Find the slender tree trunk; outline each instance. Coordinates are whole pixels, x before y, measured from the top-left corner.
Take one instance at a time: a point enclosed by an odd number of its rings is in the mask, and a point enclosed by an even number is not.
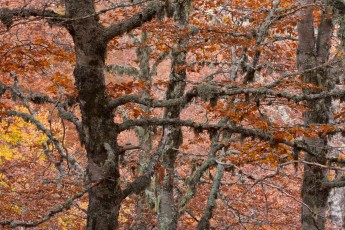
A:
[[[332,21],[329,7],[326,7],[326,11],[322,16],[320,25],[318,28],[317,37],[315,37],[315,31],[312,7],[306,7],[305,10],[301,11],[300,18],[298,25],[298,67],[301,71],[316,67],[327,62],[330,48],[329,42],[332,34]],[[309,164],[304,164],[304,171],[302,189],[302,197],[304,205],[302,207],[302,229],[308,230],[317,229],[325,229],[325,218],[327,207],[327,201],[329,193],[329,189],[322,186],[322,182],[327,176],[327,170],[321,167]],[[308,103],[309,111],[304,114],[304,120],[307,125],[314,124],[328,124],[331,119],[331,98],[317,100]],[[305,153],[305,161],[325,165],[328,146],[327,136],[317,138],[305,138],[305,142],[312,151],[313,154]],[[320,87],[325,87],[329,89],[333,87],[331,82],[327,77],[327,68],[322,67],[314,71],[309,71],[303,74],[304,82],[313,84]],[[319,90],[305,90],[304,93],[312,94],[321,92]],[[310,0],[300,1],[304,4],[310,4],[314,2]]]
[[[178,153],[178,149],[183,140],[181,127],[169,125],[164,127],[163,141],[160,143],[164,145],[162,153],[162,165],[164,169],[164,179],[159,191],[159,214],[158,212],[159,229],[164,230],[173,230],[177,228],[178,215],[174,197],[174,183],[175,161]],[[184,67],[186,66],[186,50],[188,42],[188,37],[178,39],[177,43],[174,47],[171,54],[172,60],[172,70],[170,74],[168,87],[166,94],[166,99],[178,98],[183,96],[186,84],[186,71]],[[178,26],[181,28],[185,27],[188,23],[190,6],[191,2],[189,0],[180,2],[176,0],[172,0],[172,6],[174,9],[174,19]],[[179,118],[181,110],[179,106],[165,108],[164,118]]]
[[[139,65],[140,71],[139,78],[142,82],[146,83],[145,88],[140,91],[140,96],[145,99],[150,98],[150,93],[151,89],[152,79],[150,68],[150,47],[146,44],[149,34],[146,32],[142,32],[140,41],[138,41],[138,46],[136,49],[136,54],[139,61]],[[138,167],[139,174],[143,174],[149,162],[150,158],[150,153],[152,149],[153,140],[153,136],[152,127],[136,127],[135,130],[138,136],[141,149],[139,152]],[[136,217],[134,221],[133,228],[137,230],[142,230],[147,229],[147,225],[150,223],[150,219],[145,218],[145,211],[149,209],[149,198],[144,191],[139,194],[136,210],[137,209]],[[151,112],[150,108],[146,106],[140,106],[149,115]]]
[[[341,188],[333,188],[330,193],[329,201],[330,211],[330,220],[332,221],[333,227],[334,230],[340,229],[344,229],[345,227],[345,217],[344,219],[345,213],[345,188],[343,187]]]
[[[162,165],[164,169],[164,176],[163,183],[160,187],[159,194],[159,213],[158,217],[159,221],[159,229],[165,230],[177,228],[177,211],[174,196],[174,180],[175,162],[179,147],[182,142],[182,131],[180,127],[169,125],[164,127],[163,141],[161,143],[164,147],[162,153]],[[186,83],[186,74],[185,70],[177,71],[178,68],[184,65],[186,60],[185,51],[180,51],[180,44],[172,50],[172,68],[173,70],[170,76],[170,80],[166,96],[166,99],[171,99],[180,97],[183,95]],[[179,118],[181,109],[180,107],[170,107],[165,110],[164,118]]]

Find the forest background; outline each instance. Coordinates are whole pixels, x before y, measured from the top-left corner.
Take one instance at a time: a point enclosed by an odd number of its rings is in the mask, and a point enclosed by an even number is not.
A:
[[[0,226],[7,228],[60,229],[314,229],[340,229],[345,227],[344,154],[344,74],[345,2],[341,0],[273,0],[240,1],[214,0],[117,1],[105,0],[24,0],[20,1],[0,0],[0,203]]]

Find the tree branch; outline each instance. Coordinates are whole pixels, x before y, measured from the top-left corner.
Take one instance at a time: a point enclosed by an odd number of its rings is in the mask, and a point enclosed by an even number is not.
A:
[[[339,178],[338,180],[330,181],[326,181],[322,182],[322,187],[325,188],[334,188],[345,187],[345,178],[343,177]]]
[[[196,228],[197,230],[210,229],[210,219],[212,218],[213,210],[216,206],[217,194],[218,194],[221,183],[221,178],[222,180],[224,170],[224,166],[220,164],[218,164],[216,173],[214,181],[212,185],[205,210],[203,215],[198,224]]]
[[[41,131],[53,142],[57,149],[61,157],[67,159],[68,163],[69,163],[77,169],[80,174],[80,175],[84,175],[84,171],[83,169],[78,163],[75,158],[65,152],[58,139],[54,137],[52,133],[47,129],[46,130],[45,126],[32,115],[27,114],[23,112],[11,110],[10,110],[6,113],[10,116],[16,116],[21,117],[24,121],[29,122],[33,124],[37,127],[37,129]]]
[[[121,105],[123,105],[127,103],[136,103],[144,105],[148,107],[154,108],[163,107],[168,107],[181,105],[189,103],[185,97],[183,97],[175,99],[164,100],[144,99],[143,98],[136,95],[125,95],[115,99],[109,103],[109,108],[113,109]]]
[[[238,126],[231,126],[224,124],[216,124],[200,123],[194,122],[190,120],[170,119],[166,118],[161,119],[155,118],[147,119],[127,120],[122,123],[117,125],[118,131],[123,131],[135,126],[163,126],[168,125],[183,126],[193,128],[197,130],[206,130],[210,132],[213,132],[217,130],[222,130],[227,131],[232,133],[236,133],[240,134],[245,137],[250,137],[257,138],[263,141],[267,141],[276,144],[281,143],[291,147],[296,147],[312,155],[314,155],[313,151],[309,149],[309,147],[304,141],[296,140],[289,141],[285,140],[274,140],[274,133],[257,129],[250,129]]]
[[[150,107],[154,108],[163,107],[167,107],[180,105],[182,107],[190,102],[194,97],[199,96],[205,101],[213,97],[229,96],[233,96],[243,94],[251,94],[266,95],[273,96],[279,98],[284,98],[288,100],[292,100],[297,103],[299,102],[317,100],[329,97],[338,98],[345,96],[345,89],[335,89],[321,92],[317,94],[303,94],[301,95],[291,94],[287,92],[273,90],[265,87],[255,88],[243,88],[231,85],[231,89],[223,89],[220,87],[213,84],[206,83],[202,83],[195,87],[191,90],[184,96],[179,98],[166,100],[143,99],[136,95],[125,95],[120,97],[113,100],[109,103],[109,108],[114,109],[119,106],[131,102],[141,104]]]
[[[211,167],[212,166],[216,164],[216,154],[223,146],[223,145],[219,143],[220,132],[216,132],[218,133],[212,137],[211,148],[208,154],[208,157],[199,168],[196,169],[188,180],[187,179],[188,187],[187,192],[184,194],[180,200],[178,207],[178,210],[180,217],[186,209],[187,204],[196,193],[197,191],[197,185],[205,171]]]
[[[162,2],[156,1],[149,3],[147,7],[141,12],[122,22],[112,25],[106,29],[104,36],[104,41],[109,41],[116,36],[121,35],[132,30],[141,26],[145,23],[152,20],[158,13],[162,11],[164,6]]]
[[[144,171],[145,173],[137,178],[124,189],[122,199],[124,199],[131,194],[136,193],[134,194],[138,194],[149,186],[151,182],[151,178],[153,175],[155,171],[156,166],[158,162],[161,152],[160,150],[156,150],[158,151],[153,155],[151,160],[149,164]]]
[[[8,29],[12,26],[14,17],[15,18],[25,18],[32,17],[45,18],[50,20],[50,22],[59,21],[60,21],[67,18],[66,17],[55,12],[51,10],[47,10],[43,9],[43,10],[38,9],[26,8],[16,8],[12,9],[6,8],[0,8],[0,20],[7,28]]]
[[[216,124],[200,123],[194,122],[190,120],[172,119],[166,118],[161,119],[157,118],[153,118],[151,119],[146,119],[128,120],[118,125],[118,130],[123,131],[129,129],[134,126],[153,126],[151,125],[160,126],[169,125],[184,126],[194,128],[200,130],[204,130],[213,131],[222,129],[230,132],[239,133],[247,136],[258,137],[264,140],[269,141],[273,135],[269,132],[264,132],[259,130],[251,129],[247,129],[242,127],[234,126],[230,126],[223,124]]]
[[[113,73],[118,76],[128,75],[133,76],[137,76],[139,75],[139,71],[136,67],[130,66],[126,66],[113,64],[111,65],[106,66],[105,70],[108,72]]]
[[[85,194],[93,187],[97,186],[100,183],[96,183],[86,188],[82,191],[76,194],[71,198],[67,199],[65,203],[57,205],[51,210],[43,217],[37,221],[29,222],[14,220],[8,220],[0,221],[0,226],[4,226],[2,227],[9,226],[10,228],[21,227],[36,227],[41,224],[47,221],[57,214],[65,210],[66,210],[70,209],[74,202]]]
[[[79,136],[81,139],[84,137],[81,123],[75,114],[66,110],[64,107],[64,104],[68,104],[70,102],[66,101],[62,103],[58,100],[55,100],[44,94],[35,92],[35,93],[31,92],[29,96],[24,96],[24,93],[20,90],[19,86],[14,88],[14,86],[9,87],[5,86],[0,80],[0,96],[1,94],[1,89],[2,89],[4,85],[4,90],[9,89],[11,92],[13,94],[20,98],[23,103],[25,103],[25,101],[29,101],[35,104],[39,104],[50,103],[55,105],[59,112],[59,117],[62,119],[67,120],[71,122],[75,125],[78,132]]]

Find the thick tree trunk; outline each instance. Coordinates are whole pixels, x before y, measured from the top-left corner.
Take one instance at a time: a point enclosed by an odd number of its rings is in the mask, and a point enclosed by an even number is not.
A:
[[[322,16],[320,25],[318,29],[317,38],[315,38],[313,14],[312,7],[308,7],[300,13],[301,19],[298,24],[298,33],[299,37],[298,44],[298,67],[300,71],[314,68],[327,62],[330,48],[329,42],[332,34],[332,24],[330,12],[328,6]],[[329,193],[329,189],[322,186],[322,182],[327,176],[327,169],[310,164],[304,164],[304,171],[302,189],[302,199],[304,204],[302,208],[302,229],[308,230],[317,229],[325,229],[325,218],[327,207],[327,201]],[[307,104],[310,110],[304,114],[304,120],[307,125],[314,124],[328,124],[331,119],[331,98],[316,100]],[[328,146],[327,136],[318,138],[305,138],[305,142],[312,151],[313,154],[305,153],[305,161],[325,165]],[[325,87],[329,89],[333,87],[330,80],[327,77],[327,68],[320,68],[314,71],[310,71],[303,74],[304,82],[313,84],[320,87]],[[306,94],[319,93],[321,90],[304,90]],[[301,2],[304,4],[310,4],[314,1],[306,0]]]
[[[8,28],[12,25],[14,17],[23,18],[35,17],[46,18],[53,25],[65,27],[69,32],[74,42],[76,57],[76,65],[74,70],[75,84],[78,91],[78,98],[82,119],[81,130],[78,130],[81,142],[86,148],[88,162],[87,167],[87,185],[91,185],[89,191],[89,202],[87,224],[87,229],[105,230],[118,228],[118,216],[121,202],[127,196],[133,193],[138,193],[145,189],[153,173],[155,164],[158,159],[154,160],[145,174],[123,191],[120,189],[119,181],[118,156],[124,149],[118,146],[116,141],[119,133],[118,125],[114,123],[114,116],[113,109],[109,104],[109,98],[105,89],[104,69],[107,43],[116,36],[122,35],[136,28],[153,19],[157,14],[161,15],[165,7],[165,3],[161,1],[149,1],[144,7],[142,11],[120,22],[112,24],[106,28],[99,23],[98,13],[96,13],[94,0],[65,0],[65,15],[58,14],[45,8],[41,10],[25,7],[18,9],[0,8],[1,23],[5,23]]]
[[[103,29],[95,17],[89,17],[82,20],[73,20],[67,27],[74,41],[76,54],[76,66],[74,71],[75,83],[78,92],[78,96],[82,117],[82,121],[83,133],[82,140],[87,152],[88,163],[87,170],[87,175],[88,183],[99,183],[89,191],[89,203],[88,210],[87,229],[99,230],[100,229],[117,229],[117,219],[120,205],[121,191],[119,184],[118,155],[119,149],[116,143],[116,132],[113,120],[114,114],[108,107],[108,96],[105,90],[105,81],[103,72],[104,68],[106,51],[106,42],[102,39]],[[66,2],[66,15],[73,17],[82,17],[93,14],[95,11],[92,0],[82,1],[75,1],[71,0]]]
[[[118,165],[118,148],[115,141],[116,135],[114,127],[112,111],[107,108],[107,103],[108,99],[105,90],[103,71],[105,49],[104,44],[90,41],[98,35],[90,33],[90,39],[87,43],[81,44],[76,43],[77,57],[77,64],[74,72],[82,116],[82,121],[85,145],[88,159],[87,176],[90,183],[100,183],[91,189],[89,193],[88,224],[88,229],[116,229],[119,206],[116,202],[121,196],[121,192],[118,180],[119,176]],[[90,47],[99,47],[94,50]],[[86,37],[86,33],[80,35]]]

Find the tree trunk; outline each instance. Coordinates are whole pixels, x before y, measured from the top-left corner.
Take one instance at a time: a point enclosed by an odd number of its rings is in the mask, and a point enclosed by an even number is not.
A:
[[[149,34],[146,32],[141,32],[141,38],[137,42],[136,54],[139,61],[139,68],[140,70],[139,79],[146,84],[146,87],[139,92],[141,98],[145,99],[149,99],[151,90],[152,82],[151,70],[150,65],[150,47],[146,44],[148,39]],[[146,168],[149,163],[150,159],[150,154],[152,150],[153,142],[153,132],[152,127],[146,126],[148,127],[135,127],[135,131],[138,137],[141,149],[138,155],[138,170],[140,175],[144,173]],[[145,211],[149,210],[150,199],[144,191],[139,194],[136,210],[136,217],[133,224],[131,228],[138,230],[142,230],[147,229],[148,224],[150,224],[150,219],[145,218]],[[150,114],[151,110],[149,107],[141,105],[140,107],[148,114]]]
[[[333,230],[341,229],[345,229],[345,187],[339,187],[335,188],[332,188],[330,193],[329,200],[329,214],[330,212],[329,218],[333,225]],[[338,37],[341,41],[341,46],[344,51],[345,49],[345,22],[344,18],[345,8],[345,1],[334,1],[333,4],[336,9],[333,16],[339,25],[338,33]],[[342,57],[339,57],[339,64],[340,66],[336,69],[343,69],[345,64]],[[343,171],[337,171],[335,179],[339,179],[345,176]],[[343,71],[334,70],[334,76],[341,78],[343,74]],[[339,158],[339,151],[336,151],[332,153],[330,157]]]
[[[177,225],[178,215],[174,197],[174,181],[175,161],[178,153],[178,149],[183,140],[181,127],[169,125],[164,127],[164,134],[161,144],[164,145],[162,153],[162,165],[164,169],[164,178],[159,191],[159,214],[158,212],[159,229],[164,230],[172,230],[177,229]],[[186,71],[184,67],[186,66],[186,49],[188,41],[188,35],[184,38],[180,38],[175,46],[172,50],[171,56],[172,58],[172,70],[170,74],[166,95],[166,99],[173,99],[183,96],[186,84]],[[184,28],[188,23],[190,6],[191,2],[187,0],[182,2],[174,0],[172,2],[172,6],[174,10],[174,20],[180,28]],[[179,118],[182,107],[178,106],[165,108],[164,118]]]
[[[345,227],[345,217],[344,219],[345,211],[345,188],[343,187],[341,188],[333,188],[331,192],[330,193],[329,201],[330,211],[330,220],[332,221],[333,227],[334,230],[340,229],[344,229]]]
[[[76,43],[77,57],[77,62],[74,74],[77,88],[82,116],[82,121],[85,145],[88,159],[87,176],[90,184],[96,182],[100,184],[91,189],[89,193],[88,224],[88,229],[116,229],[119,204],[116,204],[116,200],[120,197],[121,193],[118,180],[119,176],[118,165],[118,148],[116,144],[116,133],[114,127],[112,111],[107,108],[107,103],[108,99],[105,90],[104,78],[103,73],[105,48],[103,43],[95,42],[90,42],[98,35],[89,33],[90,39],[87,43],[81,44]],[[100,47],[94,50],[90,47]],[[80,36],[87,37],[86,33]]]
[[[331,38],[332,30],[331,10],[327,7],[321,18],[321,23],[318,29],[317,38],[315,38],[314,31],[314,23],[312,7],[307,7],[300,13],[301,19],[298,24],[298,36],[299,34],[297,55],[298,63],[298,67],[300,71],[314,68],[327,62],[330,48],[329,42]],[[302,229],[308,230],[317,229],[325,229],[325,218],[327,207],[327,201],[329,193],[329,189],[322,186],[322,182],[327,176],[327,170],[321,167],[309,164],[304,164],[304,171],[302,189],[301,193],[303,202],[301,219],[302,223]],[[308,103],[309,111],[304,114],[304,118],[306,125],[314,124],[316,125],[329,123],[331,119],[331,98],[326,98],[313,101]],[[312,151],[312,154],[305,152],[305,161],[325,165],[328,146],[327,136],[317,138],[305,138],[305,142]],[[304,82],[313,84],[320,87],[325,87],[329,89],[333,87],[332,83],[327,77],[327,68],[323,67],[313,71],[309,71],[303,74]],[[303,92],[307,94],[319,93],[321,90],[307,90]],[[311,0],[299,1],[305,4],[313,4]]]
[[[107,42],[102,39],[103,27],[98,23],[97,18],[92,16],[82,20],[73,20],[67,27],[74,41],[76,54],[76,66],[74,71],[75,83],[78,92],[78,96],[82,118],[82,122],[83,132],[82,141],[86,148],[88,161],[87,172],[87,177],[88,183],[99,183],[89,190],[89,203],[88,210],[87,229],[117,229],[117,219],[120,205],[121,191],[119,183],[118,154],[120,150],[116,143],[116,132],[113,120],[114,115],[111,109],[108,108],[108,96],[105,90],[104,68]],[[95,11],[92,0],[80,1],[75,1],[71,0],[66,2],[66,14],[70,17],[83,17],[95,13]]]
[[[164,176],[163,183],[160,187],[159,194],[159,211],[158,215],[159,223],[159,229],[165,230],[172,229],[172,230],[177,228],[177,210],[175,205],[174,192],[173,193],[174,185],[174,178],[175,162],[179,147],[183,140],[181,127],[169,125],[164,127],[163,141],[160,143],[164,145],[162,153],[162,165],[164,169]],[[186,62],[186,52],[178,50],[181,48],[180,44],[172,50],[172,72],[170,76],[170,80],[167,91],[166,99],[171,99],[180,97],[184,94],[186,74],[185,70],[175,71]],[[166,108],[164,118],[179,118],[181,109],[178,105],[177,107]]]

